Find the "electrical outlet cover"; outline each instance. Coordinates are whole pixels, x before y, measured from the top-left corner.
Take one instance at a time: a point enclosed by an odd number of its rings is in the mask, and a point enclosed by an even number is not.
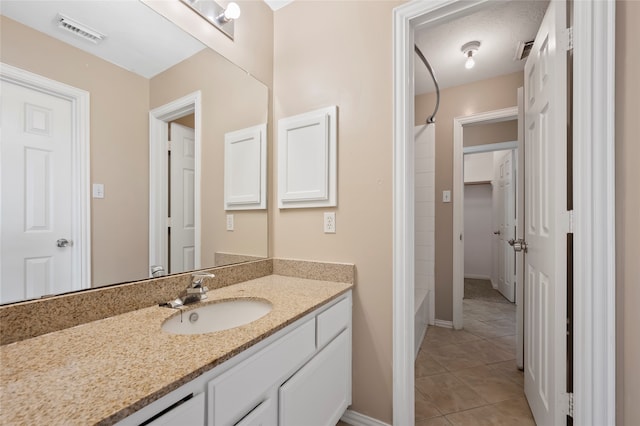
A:
[[[327,233],[336,233],[336,221],[335,212],[325,212],[324,215],[324,232]]]

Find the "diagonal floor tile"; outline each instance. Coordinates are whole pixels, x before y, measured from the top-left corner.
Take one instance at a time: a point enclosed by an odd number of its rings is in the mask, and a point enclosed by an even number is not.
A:
[[[491,403],[494,403],[510,399],[523,398],[524,394],[523,387],[517,384],[499,372],[491,369],[487,365],[481,366],[455,372],[454,375],[468,385],[486,400]]]
[[[455,426],[536,426],[527,403],[523,397],[519,399],[511,400],[447,415],[446,418]]]
[[[493,338],[487,339],[488,341],[497,346],[504,351],[516,354],[516,334],[512,335],[504,336]]]
[[[464,322],[464,329],[468,332],[482,338],[492,338],[517,334],[516,333],[516,326],[515,321],[511,322],[507,320],[502,319],[495,321],[486,321],[470,320]]]
[[[415,419],[419,420],[442,416],[442,413],[438,409],[434,403],[429,397],[424,395],[416,389],[415,396]]]
[[[451,423],[443,416],[439,417],[433,417],[435,418],[416,420],[415,422],[415,426],[451,426]]]
[[[434,348],[429,352],[435,361],[447,369],[447,371],[455,371],[481,365],[485,363],[482,359],[476,356],[470,349],[472,344],[477,342],[471,342],[464,344],[457,344],[438,347]]]
[[[422,394],[430,399],[441,413],[446,414],[481,406],[487,404],[487,401],[471,388],[462,381],[450,373],[424,377],[416,379],[415,383],[416,387]]]
[[[488,367],[496,372],[496,374],[500,374],[505,377],[509,379],[523,388],[524,388],[524,372],[518,369],[515,360],[511,360],[488,365]]]
[[[429,355],[427,351],[420,351],[416,359],[415,366],[415,377],[420,377],[437,374],[446,373],[447,371],[444,366],[443,366],[434,359],[433,356]]]
[[[421,349],[428,349],[434,347],[447,345],[466,342],[469,341],[479,340],[479,337],[463,330],[455,330],[441,327],[429,326],[422,344]]]

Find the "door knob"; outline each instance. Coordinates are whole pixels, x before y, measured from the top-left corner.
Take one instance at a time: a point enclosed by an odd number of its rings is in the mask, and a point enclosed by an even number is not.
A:
[[[63,238],[64,239],[59,239],[56,241],[57,247],[63,247],[61,248],[68,247],[69,247],[73,245],[73,242],[70,240],[65,239]]]
[[[495,231],[492,233],[495,235],[500,235],[501,233],[501,231],[499,230]]]
[[[508,242],[509,245],[512,246],[515,252],[522,252],[526,253],[528,248],[527,243],[523,240],[525,239],[517,239],[519,240],[510,239]]]

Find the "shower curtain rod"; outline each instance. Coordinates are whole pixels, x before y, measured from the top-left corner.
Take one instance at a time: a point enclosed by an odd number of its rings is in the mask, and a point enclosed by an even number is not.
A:
[[[435,117],[439,108],[440,98],[440,92],[438,83],[432,68],[427,60],[417,45],[414,44],[415,52],[425,65],[429,72],[433,80],[436,90],[436,103],[434,111],[426,120],[426,124],[435,123]]]

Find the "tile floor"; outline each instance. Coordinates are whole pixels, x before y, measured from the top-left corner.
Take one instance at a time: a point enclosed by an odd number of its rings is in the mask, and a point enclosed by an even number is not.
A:
[[[450,329],[430,326],[420,349],[415,366],[415,426],[528,426],[536,426],[524,395],[524,374],[516,368],[515,304],[499,303],[482,300],[464,299],[464,330],[457,331]],[[335,426],[348,426],[343,421]]]
[[[415,411],[416,426],[462,425],[466,426],[485,425],[535,425],[534,421],[524,395],[524,375],[516,368],[515,353],[515,305],[470,299],[464,299],[464,319],[465,329],[457,331],[438,327],[429,327],[416,361],[415,398],[416,402]]]

